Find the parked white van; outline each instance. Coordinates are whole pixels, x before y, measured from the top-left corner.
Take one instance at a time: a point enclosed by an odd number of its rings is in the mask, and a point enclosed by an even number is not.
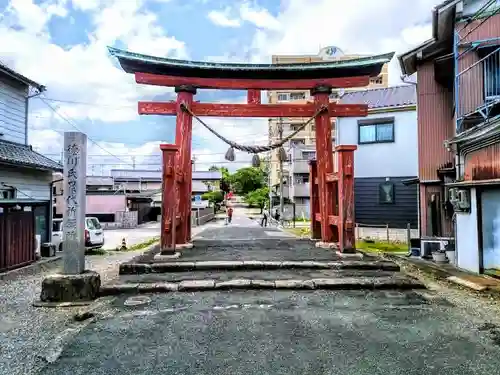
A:
[[[85,245],[86,249],[96,249],[101,248],[104,244],[104,233],[101,225],[97,217],[86,217],[85,222]],[[56,247],[57,250],[62,251],[63,247],[64,238],[63,227],[63,219],[54,219],[53,222],[52,240],[52,244]]]

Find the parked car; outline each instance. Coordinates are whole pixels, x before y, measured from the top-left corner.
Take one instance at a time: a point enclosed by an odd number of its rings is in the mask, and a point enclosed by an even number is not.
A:
[[[62,246],[63,240],[63,220],[61,219],[54,219],[53,221],[52,238],[51,242],[59,252],[63,250]]]
[[[104,235],[103,230],[98,218],[94,217],[87,217],[85,220],[85,245],[86,249],[96,249],[101,248],[104,244]],[[52,242],[58,251],[62,251],[63,247],[64,238],[63,227],[63,219],[54,219],[53,221]]]
[[[96,249],[101,248],[104,244],[104,235],[103,230],[98,218],[94,217],[87,217],[85,221],[85,244],[86,248]]]

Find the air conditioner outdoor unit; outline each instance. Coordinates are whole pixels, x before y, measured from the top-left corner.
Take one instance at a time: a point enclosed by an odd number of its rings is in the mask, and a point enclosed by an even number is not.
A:
[[[470,208],[470,199],[469,192],[470,191],[461,189],[457,191],[458,197],[458,206],[463,210],[469,210]]]
[[[455,211],[466,211],[470,210],[470,195],[468,190],[464,189],[454,188],[450,188],[448,192],[448,198],[450,202],[453,206]]]

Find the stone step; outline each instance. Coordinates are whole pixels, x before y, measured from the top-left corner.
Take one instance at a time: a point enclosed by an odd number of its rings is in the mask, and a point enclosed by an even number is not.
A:
[[[150,273],[126,275],[120,275],[120,283],[147,283],[170,282],[179,282],[191,280],[199,280],[208,279],[218,281],[226,281],[234,279],[268,280],[267,281],[292,279],[301,280],[329,278],[364,277],[386,277],[399,275],[399,273],[392,271],[381,270],[331,269],[306,269],[287,269],[265,270],[233,270],[229,271],[219,270],[205,270],[178,272],[156,273]]]
[[[425,289],[424,285],[418,281],[404,276],[389,276],[387,277],[352,277],[332,278],[298,279],[257,280],[251,279],[234,279],[223,281],[218,281],[211,279],[195,280],[191,280],[174,283],[167,282],[151,283],[128,283],[107,285],[101,286],[100,295],[103,296],[114,295],[126,293],[130,294],[153,293],[186,292],[224,290],[280,289],[313,290],[331,289],[338,290],[398,290]]]
[[[350,260],[340,261],[309,261],[305,260],[295,261],[263,261],[249,260],[247,261],[186,261],[172,262],[150,263],[132,263],[132,262],[121,264],[119,270],[119,275],[158,273],[195,271],[220,270],[228,271],[243,270],[267,270],[290,269],[325,269],[344,270],[348,269],[365,270],[374,270],[399,271],[399,266],[393,262],[381,261]]]

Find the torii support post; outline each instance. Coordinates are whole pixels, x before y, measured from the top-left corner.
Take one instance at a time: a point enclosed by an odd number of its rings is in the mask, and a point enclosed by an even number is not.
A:
[[[192,131],[192,115],[181,108],[181,104],[191,109],[193,102],[193,98],[196,93],[196,88],[185,85],[174,88],[177,95],[176,107],[177,111],[176,118],[176,134],[175,143],[179,148],[176,165],[179,183],[179,198],[178,214],[180,217],[180,221],[177,233],[176,243],[181,247],[189,247],[190,236],[191,232],[191,192],[192,166],[191,153]]]
[[[337,227],[328,224],[329,218],[334,216],[337,204],[337,197],[335,193],[335,187],[332,179],[328,179],[327,175],[333,175],[333,153],[331,123],[331,119],[329,111],[324,111],[315,118],[316,134],[316,149],[317,171],[318,190],[319,200],[319,212],[321,220],[321,242],[325,244],[334,244],[339,242]],[[319,86],[311,91],[317,111],[323,106],[328,107],[331,90],[331,86]],[[315,183],[314,180],[309,183]]]
[[[338,222],[339,244],[339,252],[344,253],[355,252],[354,213],[354,152],[358,147],[354,145],[340,145],[336,147],[336,153],[338,164],[338,203],[339,201],[338,214],[339,218]]]
[[[309,160],[309,174],[310,196],[310,225],[311,239],[321,239],[321,221],[316,221],[316,213],[319,213],[319,203],[318,184],[314,183],[317,181],[317,164],[316,160]]]
[[[162,199],[162,203],[161,238],[161,255],[171,255],[175,253],[175,248],[174,244],[176,241],[175,234],[177,226],[176,213],[177,211],[176,206],[177,202],[176,195],[176,159],[179,148],[177,145],[169,144],[161,144],[160,148],[162,152],[163,164]]]

